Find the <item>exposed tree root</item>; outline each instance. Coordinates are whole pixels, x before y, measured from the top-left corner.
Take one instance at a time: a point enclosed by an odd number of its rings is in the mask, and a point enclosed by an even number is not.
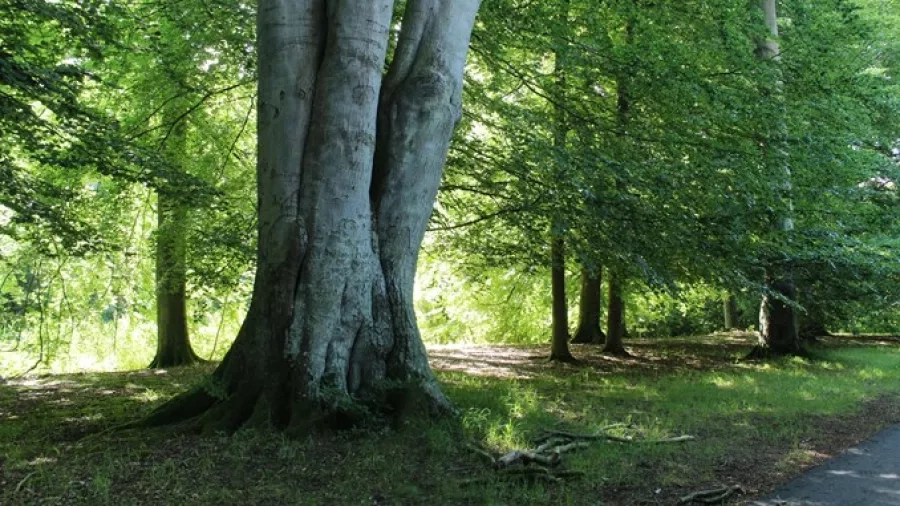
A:
[[[200,415],[220,401],[201,388],[197,388],[179,395],[164,404],[152,412],[146,417],[130,425],[134,427],[156,427],[184,422]]]
[[[369,399],[361,400],[348,397],[340,401],[324,399],[312,402],[293,401],[257,386],[244,384],[231,394],[216,395],[201,387],[182,394],[170,400],[142,419],[116,428],[114,430],[172,425],[188,432],[209,435],[219,433],[231,434],[243,428],[251,428],[283,430],[290,436],[302,437],[313,432],[325,432],[348,429],[369,423],[383,424],[425,416],[445,416],[454,412],[450,408],[437,404],[426,392],[409,386],[385,388]]]
[[[681,505],[697,502],[705,504],[716,504],[722,502],[736,494],[743,494],[745,490],[739,485],[725,486],[714,489],[697,491],[680,498],[678,504]]]
[[[693,436],[685,435],[660,439],[648,439],[610,434],[609,430],[620,428],[635,429],[630,425],[618,423],[603,427],[595,434],[579,434],[557,430],[545,431],[534,440],[535,448],[531,450],[514,450],[501,455],[497,455],[474,443],[467,444],[467,448],[478,456],[502,478],[519,478],[536,479],[557,483],[569,478],[581,476],[581,472],[566,470],[562,456],[563,454],[590,447],[591,441],[603,440],[630,443],[674,443],[694,440]],[[488,476],[462,481],[463,486],[488,481]]]

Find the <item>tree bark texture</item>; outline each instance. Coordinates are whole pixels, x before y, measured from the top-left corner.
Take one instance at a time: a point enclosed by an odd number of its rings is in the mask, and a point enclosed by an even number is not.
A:
[[[738,328],[738,311],[736,299],[731,293],[726,293],[723,300],[724,326],[725,330],[732,330]]]
[[[187,250],[188,211],[184,203],[159,192],[157,203],[157,234],[155,275],[156,279],[157,346],[156,354],[149,367],[154,368],[163,368],[190,365],[200,360],[191,347],[187,322],[186,264]],[[184,158],[186,145],[186,125],[182,121],[175,124],[166,140],[165,150],[170,162],[175,165]],[[166,119],[177,121],[176,114],[171,114]]]
[[[750,354],[751,357],[762,357],[770,355],[799,354],[803,352],[798,335],[796,314],[793,306],[786,304],[773,294],[794,300],[796,289],[790,267],[786,265],[778,266],[772,265],[767,268],[767,284],[770,292],[764,295],[761,302],[759,321],[759,337],[757,345]],[[786,151],[781,146],[786,128],[782,116],[778,114],[771,129],[772,134],[763,144],[763,156],[767,165],[780,168],[783,173],[780,197],[785,203],[783,214],[778,217],[778,233],[790,236],[794,228],[790,201],[792,186],[790,169],[785,156]],[[780,48],[777,40],[778,34],[776,0],[761,0],[760,4],[769,36],[757,43],[757,57],[778,64]],[[768,88],[768,100],[781,102],[781,81],[777,72],[775,82],[765,84]]]
[[[408,0],[390,70],[383,76],[394,1],[261,0],[258,9],[258,251],[256,280],[248,314],[231,349],[213,375],[212,387],[183,394],[155,412],[144,422],[151,425],[187,419],[200,430],[230,432],[242,426],[272,427],[299,432],[352,425],[376,412],[397,415],[453,412],[430,369],[413,311],[413,284],[418,253],[434,202],[453,130],[460,119],[463,68],[479,0]]]
[[[608,290],[607,331],[606,342],[601,352],[616,355],[628,355],[628,352],[624,349],[623,340],[625,331],[624,316],[624,302],[622,294],[622,282],[621,275],[616,269],[610,269],[608,279]]]
[[[565,243],[562,236],[554,234],[551,245],[551,280],[552,302],[552,335],[550,361],[574,362],[574,357],[570,354],[569,345],[568,313],[565,280]]]
[[[572,342],[584,344],[603,344],[606,337],[601,328],[602,281],[600,269],[594,272],[584,268],[581,274],[581,287],[579,301],[579,324]]]
[[[568,324],[568,312],[565,282],[565,223],[554,223],[551,232],[552,335],[550,361],[572,362],[576,359],[570,353],[568,342],[570,338]],[[565,109],[555,102],[554,106],[553,144],[560,160],[564,160],[564,156],[569,127]],[[560,102],[565,102],[564,96],[567,84],[566,73],[567,67],[565,43],[565,39],[556,41],[557,45],[554,50],[554,79]],[[568,0],[564,0],[561,6],[559,16],[566,21],[569,13]],[[565,162],[561,162],[555,169],[561,173],[565,168]]]

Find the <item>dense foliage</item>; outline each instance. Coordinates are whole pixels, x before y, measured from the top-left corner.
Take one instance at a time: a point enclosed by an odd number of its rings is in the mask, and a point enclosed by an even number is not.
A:
[[[900,86],[900,17],[890,0],[786,0],[779,3],[779,59],[758,59],[753,49],[765,34],[760,11],[743,2],[651,2],[644,0],[500,0],[484,3],[473,40],[464,99],[464,119],[454,142],[420,267],[419,306],[425,340],[542,343],[550,336],[550,239],[565,239],[570,287],[581,273],[613,269],[626,275],[627,327],[632,336],[703,333],[721,328],[724,293],[737,294],[741,328],[754,328],[767,265],[789,265],[799,286],[798,311],[821,331],[895,332],[900,324],[900,196]],[[53,368],[145,366],[154,342],[154,253],[159,235],[183,234],[192,335],[202,355],[222,353],[243,311],[253,272],[255,209],[254,179],[255,91],[254,6],[240,1],[48,2],[40,0],[0,0],[0,334],[0,343],[18,353],[0,356],[0,365],[43,363]],[[180,210],[172,228],[158,227],[153,210],[164,198]],[[771,163],[761,145],[776,145],[791,174],[790,192],[784,188],[782,165]],[[773,221],[790,212],[796,227],[791,235],[773,233]],[[569,307],[575,316],[577,294],[570,290]]]

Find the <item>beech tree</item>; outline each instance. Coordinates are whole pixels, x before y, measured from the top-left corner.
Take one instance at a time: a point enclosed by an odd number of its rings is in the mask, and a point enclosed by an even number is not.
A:
[[[188,210],[184,204],[160,191],[157,200],[157,235],[155,257],[157,344],[156,355],[148,367],[159,368],[188,365],[201,361],[193,349],[189,338],[187,302],[187,248]],[[186,126],[184,122],[173,122],[174,127],[165,142],[165,150],[172,164],[178,164],[184,157],[186,141]]]
[[[775,169],[781,169],[783,176],[779,190],[784,203],[782,213],[776,217],[778,231],[786,236],[792,234],[794,226],[791,210],[790,193],[792,188],[790,168],[785,157],[786,149],[782,146],[786,128],[778,106],[782,100],[780,96],[781,79],[777,67],[780,49],[777,41],[778,31],[776,0],[764,0],[760,3],[768,36],[757,41],[756,55],[761,59],[771,61],[775,65],[774,82],[766,83],[764,87],[767,101],[775,101],[776,111],[771,121],[770,130],[774,133],[762,144],[764,163],[773,165]],[[787,301],[796,300],[796,286],[788,265],[771,265],[767,267],[766,280],[770,290],[763,295],[759,317],[759,341],[750,356],[764,356],[768,354],[794,354],[802,352],[798,336],[797,321],[793,306]]]
[[[258,264],[252,299],[245,321],[231,349],[213,375],[212,385],[183,394],[158,409],[143,422],[151,425],[190,419],[203,431],[232,431],[243,425],[299,429],[347,423],[361,400],[386,399],[381,394],[390,389],[389,398],[431,413],[452,411],[430,368],[416,324],[412,295],[418,251],[432,210],[452,133],[461,116],[462,75],[479,0],[409,0],[398,24],[397,43],[386,76],[382,72],[388,56],[394,1],[349,2],[262,0],[258,8]]]

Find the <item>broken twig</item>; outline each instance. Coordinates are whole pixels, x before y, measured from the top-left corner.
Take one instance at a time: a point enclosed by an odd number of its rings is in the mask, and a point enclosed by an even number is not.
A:
[[[713,489],[697,491],[682,497],[677,504],[682,505],[694,502],[698,502],[706,504],[716,504],[721,502],[738,493],[743,494],[745,490],[739,485],[720,487]]]

